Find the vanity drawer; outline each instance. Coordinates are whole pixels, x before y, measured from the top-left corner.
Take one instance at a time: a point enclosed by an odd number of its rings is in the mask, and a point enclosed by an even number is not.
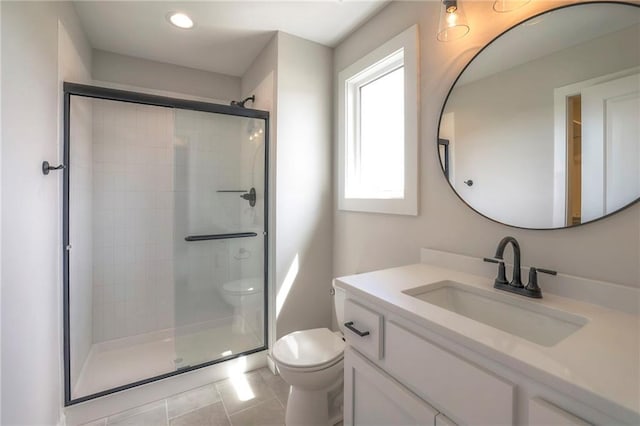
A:
[[[345,338],[349,344],[373,360],[377,360],[382,359],[383,341],[383,316],[380,314],[350,299],[346,299],[344,308],[345,332]]]
[[[486,371],[454,355],[421,337],[405,329],[391,321],[387,321],[385,341],[385,369],[393,376],[408,387],[419,396],[447,414],[458,424],[511,425],[514,420],[514,386]]]

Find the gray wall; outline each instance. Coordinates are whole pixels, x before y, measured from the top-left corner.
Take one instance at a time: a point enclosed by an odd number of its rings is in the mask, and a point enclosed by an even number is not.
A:
[[[331,299],[329,293],[331,283],[332,259],[331,140],[332,96],[332,49],[285,33],[279,32],[253,63],[243,78],[242,87],[244,96],[257,92],[256,107],[268,109],[271,113],[270,170],[271,230],[272,281],[275,285],[271,295],[276,311],[269,314],[277,316],[275,323],[275,336],[279,337],[296,330],[331,326]]]
[[[242,99],[255,94],[254,108],[270,112],[269,146],[269,204],[265,207],[269,209],[269,217],[268,229],[275,229],[276,222],[274,213],[276,192],[276,179],[275,166],[276,162],[277,106],[276,102],[277,96],[277,63],[278,37],[276,33],[259,54],[242,77],[241,84]],[[276,290],[275,292],[276,275],[274,270],[276,247],[276,232],[269,235],[269,271],[267,293],[269,307],[275,306]],[[268,327],[269,339],[267,343],[271,346],[275,342],[276,328],[276,317],[274,309],[268,309]]]
[[[42,176],[40,165],[44,159],[56,164],[62,160],[59,134],[61,119],[61,89],[58,52],[58,22],[60,18],[83,61],[86,69],[90,69],[90,52],[72,5],[67,2],[2,2],[2,38],[2,167],[2,335],[1,339],[2,357],[2,424],[57,424],[60,418],[62,396],[61,297],[61,173]]]
[[[331,256],[332,238],[332,190],[331,186],[332,50],[322,45],[283,33],[278,33],[277,105],[278,111],[276,153],[276,253],[276,289],[281,299],[286,296],[277,320],[277,337],[293,331],[331,325],[331,300],[330,295],[332,260]],[[288,274],[294,278],[288,294],[281,293]],[[297,258],[297,275],[290,272],[295,270]]]
[[[94,80],[110,82],[143,88],[172,92],[224,101],[238,99],[240,95],[240,78],[176,65],[127,56],[100,50],[94,50],[93,57],[92,71]]]
[[[419,248],[427,247],[480,257],[493,254],[499,238],[511,234],[521,242],[524,264],[551,268],[567,273],[636,287],[640,287],[640,205],[636,205],[614,216],[586,226],[554,231],[531,231],[512,228],[489,221],[467,208],[450,189],[441,172],[435,144],[440,110],[450,86],[463,67],[481,47],[511,25],[543,9],[567,2],[531,3],[516,12],[504,14],[493,13],[490,2],[468,2],[464,5],[472,31],[463,39],[448,43],[440,43],[436,39],[439,6],[437,2],[393,2],[335,48],[334,75],[374,48],[411,25],[418,23],[420,27],[421,81],[420,211],[418,217],[411,217],[336,211],[334,221],[334,275],[338,276],[410,263],[419,262]]]

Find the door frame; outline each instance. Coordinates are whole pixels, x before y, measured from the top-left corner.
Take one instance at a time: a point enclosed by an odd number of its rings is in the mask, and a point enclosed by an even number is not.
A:
[[[568,225],[566,217],[567,207],[567,188],[568,184],[567,163],[567,150],[566,146],[567,142],[567,98],[571,96],[580,95],[583,89],[587,87],[632,75],[640,72],[640,67],[634,67],[613,73],[574,83],[554,89],[554,149],[553,210],[552,219],[554,228],[563,228]]]

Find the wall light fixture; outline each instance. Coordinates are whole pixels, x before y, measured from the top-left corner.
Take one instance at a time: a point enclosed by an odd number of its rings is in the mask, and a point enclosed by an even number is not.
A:
[[[441,4],[441,8],[437,39],[444,42],[452,41],[460,38],[466,35],[470,29],[460,1],[454,0],[442,0]]]
[[[493,4],[493,10],[500,13],[510,12],[520,8],[528,3],[532,0],[495,0]]]

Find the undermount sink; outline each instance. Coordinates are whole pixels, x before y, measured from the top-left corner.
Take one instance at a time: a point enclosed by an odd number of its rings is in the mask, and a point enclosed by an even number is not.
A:
[[[588,322],[586,318],[552,308],[526,300],[520,300],[515,296],[496,293],[453,281],[446,280],[427,285],[406,290],[402,292],[423,301],[538,344],[543,346],[550,347],[555,345],[580,329]]]

